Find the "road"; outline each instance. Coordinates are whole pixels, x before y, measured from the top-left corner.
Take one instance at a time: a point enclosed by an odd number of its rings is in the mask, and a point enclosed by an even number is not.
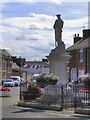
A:
[[[32,108],[22,107],[17,106],[17,102],[19,101],[19,87],[14,87],[12,88],[11,89],[11,97],[5,97],[1,98],[0,96],[0,103],[2,102],[2,106],[1,103],[0,105],[2,108],[2,118],[70,118],[68,119],[73,118],[75,118],[75,120],[78,118],[78,120],[82,118],[85,118],[85,120],[90,119],[90,117],[88,115],[74,114],[74,111],[69,110],[71,111],[66,110],[62,111],[45,110],[44,110]]]

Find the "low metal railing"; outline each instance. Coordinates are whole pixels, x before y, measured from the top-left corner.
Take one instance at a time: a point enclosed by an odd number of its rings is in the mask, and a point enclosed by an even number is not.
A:
[[[88,108],[89,107],[90,109],[90,89],[86,88],[85,85],[77,85],[77,87],[76,85],[74,89],[76,89],[75,94],[75,108],[80,108],[78,107],[83,108]],[[79,100],[79,104],[78,102]]]
[[[90,92],[88,92],[88,91],[83,84],[81,87],[80,85],[75,85],[69,88],[68,89],[66,85],[47,85],[44,89],[43,87],[44,94],[36,97],[36,98],[31,99],[31,97],[32,97],[30,93],[28,92],[25,93],[26,90],[27,92],[28,87],[26,83],[25,84],[21,84],[20,87],[20,100],[25,102],[26,101],[30,102],[33,101],[42,104],[51,105],[61,107],[62,110],[66,108],[72,108],[83,107],[81,108],[88,107],[90,104]],[[35,95],[35,92],[34,93]]]

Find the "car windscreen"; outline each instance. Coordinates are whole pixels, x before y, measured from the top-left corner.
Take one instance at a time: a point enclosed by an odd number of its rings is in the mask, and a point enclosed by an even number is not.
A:
[[[19,79],[17,78],[9,78],[12,79],[15,81],[19,81]]]
[[[12,82],[12,80],[7,80],[4,82]]]

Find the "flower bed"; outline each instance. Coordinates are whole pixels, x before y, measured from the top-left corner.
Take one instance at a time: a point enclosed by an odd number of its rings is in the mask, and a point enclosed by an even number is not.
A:
[[[2,87],[0,90],[1,91],[0,94],[1,97],[9,97],[10,95],[10,89],[7,87]]]
[[[83,86],[80,90],[79,88],[79,96],[83,99],[87,99],[85,98],[90,99],[90,74],[85,74],[87,75],[82,75],[78,77],[78,81],[81,81],[79,82],[83,84]]]
[[[90,98],[90,90],[84,89],[79,89],[79,90],[78,94],[81,99],[85,101],[88,101]]]
[[[2,87],[0,90],[3,91],[9,91],[11,90],[7,87]]]
[[[37,84],[33,83],[29,83],[28,85],[28,89],[26,91],[25,90],[23,94],[24,100],[31,100],[36,99],[36,98],[41,96],[42,94],[43,96],[43,91]]]
[[[42,74],[38,76],[37,76],[35,80],[36,80],[40,87],[42,87],[42,84],[45,88],[46,85],[55,85],[59,79],[59,78],[51,73],[51,75],[47,75],[44,73]]]
[[[78,77],[78,80],[83,84],[89,89],[90,89],[90,74],[85,74],[87,75],[82,75]]]
[[[79,92],[81,92],[82,94],[82,92],[86,93],[90,93],[90,90],[84,90],[80,89]]]

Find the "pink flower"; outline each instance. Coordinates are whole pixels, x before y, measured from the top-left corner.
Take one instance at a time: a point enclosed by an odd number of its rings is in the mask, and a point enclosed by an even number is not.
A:
[[[90,73],[88,73],[88,76],[90,76]]]
[[[53,73],[50,74],[53,75]]]

